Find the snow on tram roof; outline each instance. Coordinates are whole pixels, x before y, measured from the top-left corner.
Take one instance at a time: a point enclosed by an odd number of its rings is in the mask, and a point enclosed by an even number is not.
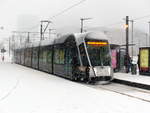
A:
[[[81,44],[86,36],[86,38],[95,39],[99,39],[108,40],[107,36],[103,33],[101,32],[88,32],[84,33],[76,33],[68,34],[61,36],[54,40],[56,41],[53,43],[57,44],[60,43],[64,43],[67,38],[70,37],[74,37],[79,45],[80,44]]]
[[[41,41],[40,46],[44,46],[51,45],[54,43],[54,38],[50,39]]]
[[[24,44],[26,45],[21,48],[28,47],[38,47],[39,45],[41,46],[45,46],[55,44],[64,43],[66,40],[67,39],[70,37],[74,37],[77,42],[78,45],[80,45],[83,41],[85,37],[88,38],[93,39],[97,39],[108,40],[107,36],[103,33],[101,32],[88,32],[84,33],[75,33],[63,35],[58,37],[56,36],[50,39],[41,41],[40,43],[40,41],[38,42]]]
[[[38,41],[39,42],[34,42],[32,46],[34,47],[38,47],[40,42]]]
[[[78,33],[74,34],[76,38],[77,44],[80,45],[83,41],[85,37],[88,38],[93,39],[97,39],[101,40],[99,39],[104,40],[108,40],[107,36],[103,33],[101,32],[88,32],[84,33]]]
[[[73,34],[67,34],[60,36],[56,39],[55,39],[54,43],[56,44],[63,43],[64,43],[67,38],[73,36]]]
[[[76,33],[74,34],[77,39],[79,38],[83,38],[82,39],[86,37],[87,38],[100,39],[108,40],[107,36],[102,32],[87,32],[85,33]]]
[[[32,47],[33,43],[28,43],[27,42],[26,47]]]
[[[91,32],[87,34],[86,37],[89,38],[97,39],[108,40],[107,36],[102,32]]]
[[[51,38],[51,39],[44,40],[36,42],[33,43],[33,47],[38,47],[39,45],[42,46],[52,45],[54,42],[55,38]]]

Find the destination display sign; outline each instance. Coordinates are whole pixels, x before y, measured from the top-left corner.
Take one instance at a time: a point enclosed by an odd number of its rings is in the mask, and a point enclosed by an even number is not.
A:
[[[88,41],[87,44],[90,45],[99,46],[103,46],[108,45],[108,42],[104,42],[100,41],[102,42],[98,41],[97,42],[95,41],[96,42],[90,41]]]

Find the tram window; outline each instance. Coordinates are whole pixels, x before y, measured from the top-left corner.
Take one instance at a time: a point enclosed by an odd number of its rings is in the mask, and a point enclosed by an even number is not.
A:
[[[43,54],[42,50],[40,50],[39,60],[41,63],[43,58]]]
[[[57,49],[55,49],[54,56],[54,62],[55,64],[59,64],[59,50]]]
[[[38,61],[38,51],[35,47],[33,50],[33,59],[34,61]]]
[[[77,66],[81,65],[80,64],[78,55],[77,51],[73,51],[72,56],[71,64],[76,67]]]
[[[31,59],[32,53],[32,49],[30,47],[29,52],[29,56]]]
[[[47,53],[47,62],[50,63],[52,62],[52,51],[50,49]]]
[[[64,60],[65,62],[64,57],[64,49],[60,49],[59,52],[60,58],[59,56],[60,60],[60,64],[64,64]]]
[[[79,47],[82,61],[84,67],[85,66],[89,66],[88,60],[87,57],[84,46],[82,43]]]
[[[47,50],[44,50],[43,53],[43,59],[44,65],[46,63],[47,59]]]
[[[64,64],[65,60],[64,59],[65,54],[64,49],[56,49],[54,53],[54,63],[57,64]]]

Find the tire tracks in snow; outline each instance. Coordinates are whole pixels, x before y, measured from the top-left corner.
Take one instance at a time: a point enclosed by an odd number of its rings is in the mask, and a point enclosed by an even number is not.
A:
[[[4,100],[12,94],[13,92],[17,87],[19,85],[20,79],[18,76],[17,79],[15,80],[17,80],[15,84],[4,96],[0,97],[0,102]]]

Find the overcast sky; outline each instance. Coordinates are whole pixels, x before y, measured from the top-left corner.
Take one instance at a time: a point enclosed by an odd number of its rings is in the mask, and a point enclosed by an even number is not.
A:
[[[144,16],[146,15],[150,15],[150,0],[86,0],[79,5],[56,17],[57,18],[52,18],[51,21],[53,21],[53,27],[57,28],[61,27],[68,26],[80,27],[80,18],[83,17],[91,17],[92,19],[87,21],[85,26],[91,27],[107,25],[121,21],[126,15],[130,16],[131,19]],[[82,0],[0,0],[0,26],[4,26],[4,30],[1,30],[0,33],[1,37],[8,37],[10,32],[16,30],[16,29],[29,31],[30,30],[34,31],[38,29],[33,27],[36,26],[40,25],[39,21],[43,19],[49,19],[53,16],[67,8],[77,3]],[[136,25],[139,27],[140,26],[145,26],[146,29],[147,23],[150,19],[150,17],[138,21],[140,22]]]

